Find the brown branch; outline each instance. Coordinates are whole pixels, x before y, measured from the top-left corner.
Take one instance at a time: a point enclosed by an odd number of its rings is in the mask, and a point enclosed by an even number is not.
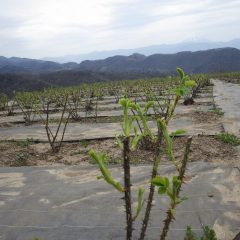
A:
[[[124,179],[124,186],[125,190],[124,195],[125,204],[126,214],[126,225],[127,223],[126,230],[126,240],[131,240],[132,238],[132,234],[133,228],[132,226],[133,222],[131,204],[131,186],[130,167],[130,146],[129,148],[130,143],[130,139],[129,137],[125,137],[123,141],[123,159]]]
[[[150,185],[149,196],[148,194],[147,204],[144,216],[142,223],[142,226],[139,240],[143,240],[145,237],[146,232],[148,225],[151,211],[152,207],[152,203],[155,191],[154,185],[153,185],[151,181]],[[160,155],[161,151],[160,146],[162,142],[162,137],[161,137],[158,144],[156,151],[151,175],[151,179],[152,179],[157,176],[157,172],[160,161]]]
[[[190,152],[190,148],[192,140],[192,137],[189,137],[186,144],[185,149],[184,156],[181,167],[179,171],[179,173],[178,177],[181,182],[179,187],[177,190],[176,194],[176,198],[179,198],[179,194],[181,190],[182,185],[184,181],[184,177],[188,160],[188,157]],[[167,216],[165,220],[164,221],[164,226],[162,232],[160,236],[160,240],[165,240],[167,236],[167,234],[169,230],[170,225],[174,220],[174,212],[176,208],[177,204],[176,202],[171,202],[170,206],[167,212]]]

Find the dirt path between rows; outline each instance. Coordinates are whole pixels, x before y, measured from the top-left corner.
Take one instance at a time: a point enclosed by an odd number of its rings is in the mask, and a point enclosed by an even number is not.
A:
[[[222,119],[224,130],[235,135],[240,136],[240,85],[226,82],[214,79],[212,82],[214,84],[213,93],[215,97],[214,100],[217,105],[221,108],[224,113],[223,119]]]

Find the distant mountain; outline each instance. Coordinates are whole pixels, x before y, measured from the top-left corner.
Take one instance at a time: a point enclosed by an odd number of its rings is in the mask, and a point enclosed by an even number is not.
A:
[[[76,63],[72,63],[60,64],[55,62],[49,61],[38,60],[34,59],[20,58],[14,57],[8,58],[1,56],[0,57],[0,72],[5,72],[5,73],[9,72],[12,73],[28,73],[26,72],[33,73],[41,73],[52,72],[61,70],[65,70],[75,68],[73,67],[78,65]]]
[[[116,56],[107,58],[103,60],[88,61],[84,61],[80,63],[77,69],[80,70],[89,70],[97,72],[143,72],[163,74],[170,74],[174,72],[177,66],[183,68],[186,72],[191,73],[208,73],[217,72],[236,71],[240,71],[240,50],[233,48],[220,48],[218,49],[213,49],[204,51],[190,52],[182,52],[175,54],[157,54],[151,55],[147,57],[143,55],[138,54],[134,54],[129,56]]]
[[[104,59],[91,61],[89,60],[84,61],[79,64],[72,62],[62,64],[50,61],[21,58],[11,57],[13,58],[0,57],[0,73],[33,74],[45,74],[68,70],[79,71],[85,71],[115,73],[145,73],[168,74],[175,72],[175,68],[178,66],[183,67],[188,73],[205,73],[214,72],[235,71],[240,70],[239,66],[240,62],[240,50],[233,48],[220,48],[193,52],[187,51],[174,54],[155,54],[148,56],[137,53],[127,56],[118,55]]]
[[[64,86],[78,85],[82,83],[89,83],[127,79],[131,79],[141,77],[162,76],[176,73],[176,67],[182,67],[188,74],[195,73],[204,73],[225,72],[240,71],[240,50],[233,48],[221,48],[194,52],[187,51],[174,54],[156,54],[148,56],[136,53],[129,56],[116,56],[107,58],[102,60],[84,61],[79,64],[72,62],[61,64],[53,62],[30,59],[0,57],[0,91],[5,92],[11,95],[12,91],[39,90],[51,86],[55,87]]]
[[[123,56],[119,55],[112,57],[107,58],[103,60],[95,60],[93,61],[87,60],[80,63],[78,69],[81,70],[89,70],[103,72],[117,72],[136,71],[140,71],[142,70],[138,68],[147,57],[143,55],[135,53],[129,56]]]
[[[148,56],[154,54],[169,54],[176,53],[184,51],[193,51],[206,50],[216,48],[221,48],[230,47],[240,49],[240,39],[236,39],[226,42],[213,42],[205,40],[206,41],[191,41],[174,44],[167,44],[155,45],[144,47],[132,49],[121,49],[109,51],[97,51],[86,54],[72,55],[68,55],[60,57],[48,57],[41,59],[44,60],[53,61],[61,63],[72,62],[77,62],[79,63],[85,60],[97,60],[106,58],[118,55],[128,56],[136,52]]]

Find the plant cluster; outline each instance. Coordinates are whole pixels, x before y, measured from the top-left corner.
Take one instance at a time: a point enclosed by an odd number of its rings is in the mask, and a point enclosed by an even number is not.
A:
[[[6,112],[6,115],[9,116],[13,115],[13,113],[14,101],[9,101],[9,99],[7,95],[3,93],[0,92],[0,111],[2,111]]]
[[[222,109],[223,108],[217,107],[214,103],[213,107],[208,110],[208,111],[216,114],[220,116],[223,116],[224,114],[224,113]]]
[[[197,239],[202,240],[217,240],[216,234],[215,231],[208,226],[203,226],[203,236],[202,236],[199,238],[197,238],[195,233],[192,230],[191,226],[187,226],[186,234],[184,240],[199,240]]]
[[[233,82],[240,83],[240,73],[239,71],[237,72],[231,72],[219,73],[211,74],[210,77],[223,80]]]
[[[134,224],[140,214],[143,214],[142,226],[140,231],[140,235],[138,239],[143,240],[146,236],[146,232],[149,222],[155,190],[157,187],[159,195],[164,195],[168,197],[169,201],[169,207],[166,213],[166,217],[164,221],[164,225],[160,234],[160,240],[166,239],[169,230],[170,224],[174,221],[175,217],[176,207],[187,198],[180,197],[180,192],[184,179],[192,138],[190,137],[186,143],[184,155],[182,162],[176,161],[173,150],[173,137],[182,133],[182,129],[172,133],[168,131],[168,125],[174,114],[175,109],[181,97],[185,96],[196,83],[185,74],[182,69],[177,68],[180,78],[179,83],[175,88],[170,90],[171,94],[175,93],[166,109],[165,114],[157,114],[155,119],[158,130],[156,135],[149,126],[148,115],[149,110],[156,111],[156,105],[154,101],[148,101],[143,108],[128,98],[122,98],[119,102],[123,110],[122,134],[116,138],[118,145],[122,152],[124,176],[123,177],[123,184],[115,179],[107,165],[107,155],[103,153],[97,153],[93,150],[88,151],[91,158],[96,161],[102,174],[99,178],[104,180],[123,195],[126,214],[126,239],[129,240],[133,239]],[[132,193],[131,170],[131,152],[135,150],[141,140],[146,138],[155,146],[155,150],[150,181],[150,189],[147,198],[144,197],[145,189],[139,187],[136,194]],[[159,176],[157,174],[163,149],[164,147],[169,159],[176,169],[176,173],[173,177]],[[135,211],[132,206],[134,195],[137,195],[137,206]],[[143,212],[145,200],[146,202],[145,211]],[[163,106],[159,106],[159,110]]]
[[[69,121],[81,121],[83,117],[94,117],[96,122],[98,121],[99,109],[99,102],[108,96],[114,96],[117,102],[123,97],[131,100],[138,108],[143,107],[145,102],[149,102],[151,106],[148,111],[142,112],[142,119],[136,118],[140,132],[143,133],[141,122],[143,118],[147,119],[151,115],[154,117],[155,121],[159,118],[164,118],[168,121],[168,117],[172,108],[171,103],[174,102],[175,93],[173,89],[178,89],[180,85],[185,96],[191,93],[196,86],[204,86],[207,82],[207,76],[192,76],[198,81],[194,81],[195,86],[187,87],[194,83],[189,77],[185,75],[185,80],[186,86],[181,86],[181,82],[177,77],[155,78],[109,82],[107,83],[84,84],[80,86],[60,88],[50,88],[43,91],[27,92],[16,92],[11,102],[6,95],[2,93],[0,95],[0,111],[5,111],[7,115],[18,114],[17,109],[21,111],[24,116],[25,125],[30,125],[37,121],[41,121],[44,125],[46,132],[47,138],[53,152],[58,152],[61,147]],[[142,146],[147,147],[149,140],[149,136],[144,136],[141,140]],[[131,108],[128,109],[134,115],[139,115],[139,110]],[[54,116],[55,113],[59,115]],[[179,101],[177,100],[175,104]]]

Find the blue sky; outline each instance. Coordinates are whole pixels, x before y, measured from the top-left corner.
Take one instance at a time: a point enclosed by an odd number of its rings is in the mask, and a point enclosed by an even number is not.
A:
[[[0,0],[0,55],[39,58],[50,56],[57,56],[86,53],[98,50],[109,50],[125,48],[134,48],[151,45],[166,43],[175,43],[187,40],[207,39],[213,41],[226,41],[240,37],[240,0],[200,0],[202,1],[190,0],[91,0]]]

